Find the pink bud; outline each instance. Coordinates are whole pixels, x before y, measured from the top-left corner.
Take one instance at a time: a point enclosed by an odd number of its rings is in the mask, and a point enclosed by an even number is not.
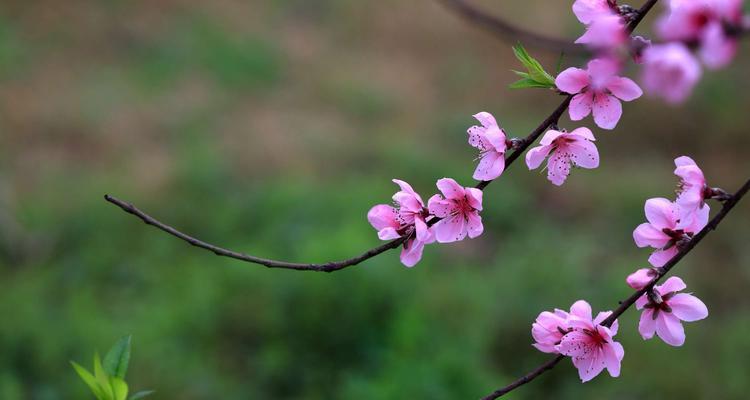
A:
[[[651,282],[657,275],[656,271],[651,268],[644,268],[636,271],[628,276],[626,280],[627,284],[632,288],[636,290],[641,290]]]

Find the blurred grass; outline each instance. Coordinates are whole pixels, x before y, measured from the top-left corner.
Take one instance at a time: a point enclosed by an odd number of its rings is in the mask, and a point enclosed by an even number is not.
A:
[[[747,44],[733,68],[707,75],[690,102],[676,109],[648,99],[625,105],[625,117],[615,132],[596,132],[603,162],[597,171],[576,171],[562,190],[550,186],[541,173],[517,165],[487,191],[484,216],[486,232],[481,238],[454,245],[428,247],[423,262],[413,269],[402,268],[395,252],[333,275],[277,271],[218,258],[153,230],[102,201],[104,192],[120,196],[181,229],[229,247],[272,258],[317,261],[345,258],[379,243],[364,217],[372,204],[390,201],[393,176],[407,180],[428,197],[437,178],[447,175],[469,183],[475,152],[465,144],[465,130],[478,110],[492,111],[511,134],[520,136],[534,127],[559,101],[545,92],[507,90],[514,64],[509,47],[464,24],[428,0],[406,4],[392,0],[377,5],[346,1],[218,2],[11,2],[0,14],[0,287],[0,399],[47,399],[88,398],[67,360],[86,359],[124,334],[134,334],[134,352],[129,380],[135,387],[156,389],[159,399],[312,399],[477,398],[545,360],[530,345],[530,324],[539,312],[586,298],[598,309],[610,309],[629,293],[624,275],[645,264],[647,253],[632,246],[631,230],[643,220],[642,203],[648,197],[672,195],[672,158],[683,153],[695,157],[717,185],[733,190],[748,174]],[[688,342],[679,350],[638,337],[636,313],[624,315],[618,337],[626,348],[622,378],[601,377],[582,386],[569,362],[509,398],[625,398],[746,399],[748,367],[750,256],[747,252],[749,207],[743,205],[677,271],[712,310],[708,321],[687,325]],[[525,1],[547,30],[572,37],[580,31],[564,6]],[[495,12],[529,18],[517,5],[485,4]],[[558,56],[538,54],[550,66]]]

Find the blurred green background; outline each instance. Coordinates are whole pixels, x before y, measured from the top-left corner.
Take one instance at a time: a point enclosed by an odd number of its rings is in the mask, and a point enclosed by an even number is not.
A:
[[[122,334],[134,334],[131,389],[157,389],[156,399],[473,399],[492,391],[548,358],[531,347],[530,325],[538,313],[585,298],[598,310],[611,309],[630,293],[624,276],[646,263],[648,251],[634,247],[631,230],[644,220],[642,205],[647,198],[674,194],[673,158],[685,154],[695,157],[715,185],[734,191],[750,174],[749,49],[746,43],[731,68],[706,74],[690,101],[676,108],[648,98],[624,105],[625,115],[615,132],[596,131],[603,165],[597,170],[575,171],[563,188],[552,187],[544,175],[518,164],[485,192],[485,235],[463,243],[428,247],[422,263],[412,269],[403,268],[395,251],[333,275],[274,270],[213,256],[150,228],[102,200],[111,193],[200,238],[253,254],[296,261],[323,261],[348,257],[380,243],[364,216],[371,205],[391,201],[394,176],[409,181],[426,197],[435,192],[434,180],[447,175],[469,185],[476,151],[467,145],[465,131],[477,111],[491,111],[510,135],[525,136],[561,99],[544,91],[506,89],[518,67],[508,44],[462,21],[431,0],[397,1],[305,0],[5,1],[0,12],[0,371],[0,399],[87,399],[91,396],[67,363],[72,359],[88,365],[95,350],[104,351]],[[635,398],[746,399],[750,386],[750,250],[750,202],[746,202],[676,270],[711,310],[708,321],[687,324],[687,343],[680,349],[639,338],[635,311],[622,317],[619,338],[627,350],[620,379],[603,374],[584,386],[568,361],[508,399],[630,399]],[[582,32],[566,1],[487,1],[475,2],[530,29],[573,39]],[[559,56],[529,47],[552,70]],[[593,126],[591,119],[577,125],[563,119],[563,127]],[[565,66],[583,62],[567,57]]]

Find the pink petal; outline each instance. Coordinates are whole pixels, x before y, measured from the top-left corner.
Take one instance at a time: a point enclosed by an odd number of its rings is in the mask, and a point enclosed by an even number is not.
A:
[[[500,153],[504,153],[507,147],[506,142],[506,137],[505,133],[501,128],[496,127],[486,129],[484,136],[491,145],[494,150]]]
[[[634,230],[633,235],[634,240],[637,246],[641,248],[645,247],[662,248],[672,239],[669,236],[649,223],[643,223]]]
[[[560,73],[555,80],[555,84],[560,91],[571,94],[577,94],[584,88],[590,84],[588,72],[578,68],[568,68]]]
[[[696,162],[691,158],[687,156],[683,156],[676,158],[674,161],[676,167],[688,166],[693,165],[693,166],[697,166]]]
[[[599,165],[599,155],[598,150],[595,144],[585,139],[581,139],[568,144],[567,149],[571,156],[571,161],[576,165],[580,167],[590,169],[597,168]]]
[[[596,124],[603,129],[607,129],[610,130],[615,128],[621,117],[622,113],[622,107],[620,101],[615,97],[610,95],[598,93],[595,97],[592,109]]]
[[[578,369],[580,378],[582,382],[586,382],[596,377],[600,373],[605,369],[606,363],[605,358],[600,349],[595,349],[590,356],[583,358],[584,364],[585,366],[585,361],[590,361],[589,366],[584,368],[580,367]]]
[[[598,90],[606,88],[606,83],[610,82],[617,75],[621,68],[621,63],[612,58],[598,58],[590,61],[587,65],[587,70],[591,78],[592,82]],[[611,18],[612,21],[621,20],[620,16],[619,17]]]
[[[545,146],[553,144],[554,141],[561,136],[568,135],[564,132],[551,129],[545,133],[540,141],[540,144]]]
[[[446,199],[458,199],[463,197],[465,193],[464,188],[461,186],[454,180],[450,178],[443,178],[438,180],[436,186],[437,184],[438,189],[442,192]]]
[[[590,321],[592,320],[592,310],[590,305],[584,300],[579,300],[574,303],[571,307],[570,314],[574,315],[583,319]]]
[[[435,224],[433,228],[435,233],[435,237],[439,243],[449,243],[462,240],[466,237],[467,232],[466,227],[466,221],[462,215],[457,215],[445,218]]]
[[[644,209],[647,220],[657,229],[662,229],[666,228],[671,229],[675,229],[678,215],[676,205],[670,201],[664,198],[653,198],[646,201]]]
[[[436,194],[431,197],[428,202],[428,208],[430,213],[440,218],[444,218],[450,215],[456,209],[456,205],[452,201],[446,200],[441,196]]]
[[[477,167],[473,175],[474,179],[482,181],[489,181],[498,178],[504,170],[505,164],[505,159],[502,153],[498,153],[493,151],[488,151],[483,154]]]
[[[655,271],[650,268],[644,268],[636,271],[628,276],[626,279],[627,284],[632,288],[636,290],[640,290],[647,286],[654,279],[655,275]]]
[[[430,242],[434,239],[429,227],[428,227],[423,218],[419,217],[420,218],[415,218],[415,227],[416,239],[422,242],[426,243]]]
[[[405,242],[401,253],[400,258],[401,262],[407,267],[412,267],[418,263],[421,259],[424,247],[424,243],[418,240],[410,239],[409,241]]]
[[[605,344],[602,349],[606,367],[611,377],[618,377],[620,374],[621,360],[618,356],[618,350],[616,350],[616,347],[622,347],[620,343],[614,342],[609,344]],[[624,354],[624,349],[622,349],[622,353]]]
[[[737,51],[738,43],[736,39],[727,37],[721,22],[717,21],[709,25],[704,31],[702,39],[702,44],[699,51],[701,57],[708,68],[715,69],[722,68],[729,64],[734,57]]]
[[[653,338],[654,334],[656,330],[656,322],[653,318],[653,309],[647,309],[642,312],[640,317],[638,330],[643,339],[647,340]]]
[[[390,240],[400,238],[401,236],[397,231],[395,228],[388,227],[378,231],[378,236],[380,240]]]
[[[660,312],[656,320],[656,332],[663,341],[668,344],[674,346],[683,346],[685,339],[685,335],[683,326],[678,318],[670,313]]]
[[[491,113],[485,112],[480,112],[476,114],[475,113],[474,118],[476,119],[486,128],[498,127],[498,125],[494,117]]]
[[[554,184],[558,186],[562,185],[567,178],[570,172],[570,160],[558,151],[553,151],[547,163],[548,173],[548,179]]]
[[[586,117],[591,113],[594,99],[593,92],[589,91],[586,91],[573,97],[570,104],[569,109],[569,115],[571,120],[576,121],[581,120]]]
[[[467,130],[468,136],[468,142],[471,146],[480,150],[484,150],[489,149],[492,147],[490,142],[485,137],[486,128],[477,126],[472,126]]]
[[[655,287],[659,294],[665,295],[671,292],[678,292],[684,290],[687,286],[681,278],[675,276],[671,276],[673,277],[668,278],[664,283]]]
[[[475,238],[479,236],[483,233],[483,226],[481,216],[477,213],[469,213],[467,217],[468,217],[467,226],[468,234],[469,238]]]
[[[662,267],[672,259],[678,252],[677,246],[673,246],[668,249],[657,251],[651,254],[648,260],[651,265],[655,267]]]
[[[603,15],[607,15],[612,12],[606,0],[576,0],[572,7],[574,13],[580,22],[584,24],[589,24],[597,18]]]
[[[622,77],[613,77],[610,81],[606,88],[615,96],[624,101],[632,101],[642,96],[643,92],[639,86],[635,82],[628,78]]]
[[[479,189],[475,188],[466,188],[466,199],[468,200],[468,204],[477,211],[481,211],[482,209],[483,191]]]
[[[396,218],[397,217],[397,213],[395,209],[389,205],[381,204],[382,205],[377,205],[370,209],[367,215],[367,219],[374,228],[379,231],[388,228],[399,228],[400,225]]]
[[[668,300],[668,303],[672,310],[672,313],[678,318],[687,322],[691,322],[701,320],[707,318],[708,312],[706,305],[698,298],[692,295],[684,293],[678,293]]]
[[[678,227],[688,232],[696,233],[703,229],[707,224],[709,219],[710,211],[710,206],[707,204],[703,204],[703,206],[693,212],[690,216],[686,216],[685,223],[681,221]]]
[[[588,346],[584,345],[590,340],[588,336],[582,332],[578,331],[573,331],[568,333],[563,337],[559,346],[558,347],[558,351],[562,354],[573,357],[583,355],[585,354]]]
[[[649,301],[647,297],[648,296],[644,294],[636,300],[635,305],[637,310],[639,310],[643,309],[645,305],[649,303]],[[639,290],[641,289],[636,289]]]
[[[596,140],[591,130],[585,127],[580,127],[568,133],[568,136],[577,136],[585,139],[590,141],[594,141]]]
[[[538,146],[531,149],[526,153],[526,163],[529,169],[532,170],[538,168],[545,159],[553,147],[550,145],[542,146]]]

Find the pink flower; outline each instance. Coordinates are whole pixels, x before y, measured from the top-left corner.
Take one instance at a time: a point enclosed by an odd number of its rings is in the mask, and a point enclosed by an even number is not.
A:
[[[374,206],[368,213],[368,220],[374,228],[378,231],[378,235],[381,240],[391,240],[399,238],[413,230],[409,238],[404,242],[401,254],[401,262],[409,268],[417,264],[421,258],[424,245],[434,242],[434,236],[426,223],[430,215],[421,198],[408,183],[394,178],[393,182],[400,186],[401,190],[394,195],[393,199],[398,208],[383,204]]]
[[[640,290],[647,286],[657,275],[657,271],[652,268],[643,268],[629,275],[626,279],[627,284],[632,288],[636,290]]]
[[[626,29],[626,25],[623,18],[620,15],[613,13],[596,16],[587,27],[585,33],[574,42],[578,44],[585,44],[596,49],[602,49],[606,50],[618,47],[626,43],[629,36]]]
[[[709,68],[719,68],[728,64],[734,56],[738,47],[737,37],[726,29],[727,25],[737,27],[742,23],[742,0],[683,0],[672,2],[670,14],[663,17],[657,22],[657,30],[664,40],[679,41],[699,44],[699,54]]]
[[[699,299],[691,294],[677,293],[687,287],[680,277],[669,277],[664,284],[655,286],[652,294],[645,294],[636,301],[636,308],[643,311],[640,318],[639,331],[642,337],[647,340],[652,338],[655,332],[665,343],[674,346],[683,346],[685,339],[685,334],[681,321],[690,322],[705,319],[708,315],[707,306]]]
[[[675,158],[675,164],[676,168],[674,172],[680,179],[678,187],[678,196],[676,202],[679,207],[680,215],[680,225],[689,225],[694,223],[694,219],[699,215],[701,210],[705,205],[706,196],[710,194],[710,190],[707,185],[703,172],[691,158],[686,156]]]
[[[648,223],[641,224],[633,232],[634,241],[638,247],[651,247],[657,249],[649,258],[649,262],[656,267],[661,267],[678,253],[680,244],[691,239],[693,235],[705,227],[708,221],[709,211],[708,205],[699,210],[693,222],[689,225],[681,226],[679,219],[678,205],[664,198],[654,198],[646,201],[645,206],[645,213]]]
[[[560,91],[574,95],[569,108],[570,119],[576,121],[581,120],[593,112],[595,123],[603,129],[613,129],[617,124],[622,114],[622,108],[620,100],[629,101],[639,98],[643,93],[636,83],[627,78],[616,76],[619,67],[616,62],[606,59],[596,59],[589,62],[587,71],[577,68],[568,68],[557,76],[555,84]]]
[[[644,65],[642,79],[648,93],[664,98],[667,102],[676,103],[684,101],[690,94],[702,75],[701,67],[697,60],[684,44],[675,42],[662,45],[656,45],[646,48],[641,56]]]
[[[590,24],[598,18],[602,16],[612,15],[616,9],[615,1],[603,0],[576,0],[572,7],[574,13],[580,22],[587,25]]]
[[[469,140],[469,144],[480,150],[480,161],[473,175],[473,178],[482,181],[488,181],[498,178],[503,172],[505,165],[506,137],[505,133],[498,125],[494,117],[490,114],[486,112],[481,112],[473,116],[483,125],[481,126],[473,126],[468,129]]]
[[[457,184],[455,180],[448,178],[444,178],[437,181],[437,186],[444,196],[436,194],[428,200],[428,206],[430,213],[442,219],[433,226],[437,241],[441,243],[448,243],[462,240],[468,235],[471,239],[479,236],[483,231],[483,225],[479,213],[482,209],[482,191],[475,188],[465,188]]]
[[[612,312],[600,312],[595,319],[592,319],[591,307],[587,302],[580,300],[573,305],[568,321],[569,326],[573,330],[562,337],[557,349],[561,354],[571,357],[574,365],[579,370],[579,376],[583,382],[591,380],[606,368],[612,377],[618,377],[620,373],[620,365],[625,353],[621,344],[612,340],[618,330],[618,324],[616,320],[610,328],[600,325]]]
[[[571,165],[589,169],[597,168],[599,164],[599,156],[597,148],[594,143],[595,139],[593,134],[588,128],[582,127],[570,132],[549,130],[540,141],[540,146],[530,149],[526,155],[526,163],[530,170],[537,169],[548,155],[550,157],[547,163],[548,179],[555,185],[562,185],[569,174]]]
[[[562,310],[556,309],[552,312],[545,311],[539,314],[536,320],[532,325],[532,336],[536,343],[532,344],[537,349],[545,353],[559,353],[556,347],[561,341],[563,336],[568,333],[569,328],[567,323],[568,313]]]

